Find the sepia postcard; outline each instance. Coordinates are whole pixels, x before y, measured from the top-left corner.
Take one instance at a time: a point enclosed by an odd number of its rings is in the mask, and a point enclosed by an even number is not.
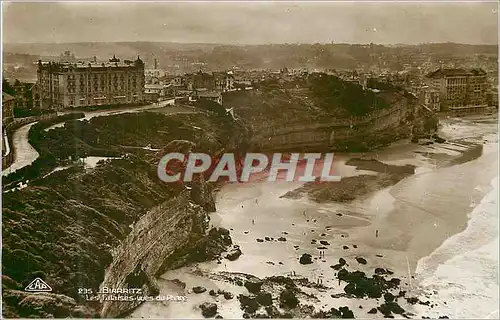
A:
[[[328,318],[499,319],[498,110],[498,77],[499,1],[444,1],[114,1],[2,2],[2,278],[2,318],[104,318],[171,319]]]

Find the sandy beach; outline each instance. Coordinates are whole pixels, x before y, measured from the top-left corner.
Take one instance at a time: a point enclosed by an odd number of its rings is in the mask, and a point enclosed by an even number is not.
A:
[[[343,178],[362,174],[381,175],[378,171],[360,170],[346,164],[351,158],[375,159],[388,165],[401,166],[408,165],[415,166],[415,173],[394,182],[395,184],[346,202],[316,202],[305,195],[291,199],[282,196],[301,187],[301,182],[258,182],[225,185],[217,194],[217,212],[212,214],[211,224],[229,229],[234,243],[239,245],[243,254],[236,261],[209,262],[170,271],[161,277],[162,293],[179,292],[188,295],[188,301],[181,303],[144,303],[131,316],[148,318],[165,317],[200,318],[198,304],[213,300],[219,305],[218,314],[225,318],[241,318],[243,313],[237,300],[227,300],[206,294],[195,294],[190,290],[194,286],[226,290],[236,295],[246,288],[201,276],[199,270],[213,275],[222,272],[251,274],[262,278],[274,275],[294,275],[325,286],[325,290],[313,290],[318,301],[313,304],[319,309],[326,310],[332,307],[348,306],[358,318],[382,317],[381,313],[373,315],[367,312],[381,303],[373,299],[355,299],[342,296],[344,285],[334,277],[332,267],[341,258],[345,259],[351,270],[359,270],[371,274],[376,267],[390,269],[401,281],[401,289],[430,303],[426,306],[413,306],[400,299],[400,305],[416,318],[449,316],[452,310],[446,306],[454,297],[443,298],[438,290],[430,289],[428,283],[441,266],[456,258],[461,250],[448,251],[444,254],[435,253],[445,240],[466,230],[471,213],[493,188],[492,181],[498,174],[497,164],[498,141],[495,121],[477,117],[445,120],[439,133],[448,142],[423,145],[409,144],[403,140],[380,151],[362,154],[336,156],[335,169]],[[465,250],[482,252],[493,240],[490,234],[480,234]],[[312,255],[313,263],[305,265],[299,263],[299,258],[304,253]],[[178,279],[186,284],[185,289],[172,289],[171,279]],[[466,317],[473,313],[463,312],[457,316]],[[358,263],[359,256],[366,260],[366,264]],[[498,219],[498,212],[492,212],[494,219]],[[498,301],[498,295],[489,298]]]

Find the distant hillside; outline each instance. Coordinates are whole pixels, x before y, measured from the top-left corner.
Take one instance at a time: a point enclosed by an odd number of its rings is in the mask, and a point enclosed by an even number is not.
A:
[[[151,67],[156,57],[161,67],[177,73],[193,71],[202,68],[208,71],[231,68],[235,66],[243,68],[267,68],[276,69],[285,66],[292,68],[298,67],[348,69],[369,66],[382,61],[388,63],[387,67],[396,70],[400,69],[403,64],[423,62],[434,55],[436,61],[444,58],[475,55],[496,56],[499,47],[495,45],[473,45],[450,43],[388,46],[372,44],[280,44],[252,45],[186,44],[166,42],[142,42],[88,43],[43,44],[39,43],[29,44],[4,44],[4,52],[37,56],[57,56],[66,50],[70,50],[78,57],[96,57],[101,60],[107,59],[115,54],[122,59],[135,58],[138,54],[144,60],[147,66]]]

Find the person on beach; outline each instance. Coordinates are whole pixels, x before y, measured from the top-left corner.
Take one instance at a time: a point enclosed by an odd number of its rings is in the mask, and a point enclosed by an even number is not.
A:
[[[376,238],[378,238],[378,235],[379,231],[377,229],[376,231]]]
[[[256,220],[252,219],[252,224],[255,225],[255,221]]]

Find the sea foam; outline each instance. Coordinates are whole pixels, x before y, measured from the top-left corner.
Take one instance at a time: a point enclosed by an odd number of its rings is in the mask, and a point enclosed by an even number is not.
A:
[[[491,181],[492,189],[473,210],[469,215],[469,219],[467,227],[464,231],[449,238],[430,255],[421,259],[418,263],[416,271],[422,288],[427,294],[422,295],[421,300],[431,299],[431,303],[438,303],[437,307],[431,309],[417,305],[416,310],[419,315],[435,318],[446,315],[452,318],[499,318],[498,310],[499,294],[498,269],[499,258],[498,249],[499,245],[498,232],[498,176]]]

